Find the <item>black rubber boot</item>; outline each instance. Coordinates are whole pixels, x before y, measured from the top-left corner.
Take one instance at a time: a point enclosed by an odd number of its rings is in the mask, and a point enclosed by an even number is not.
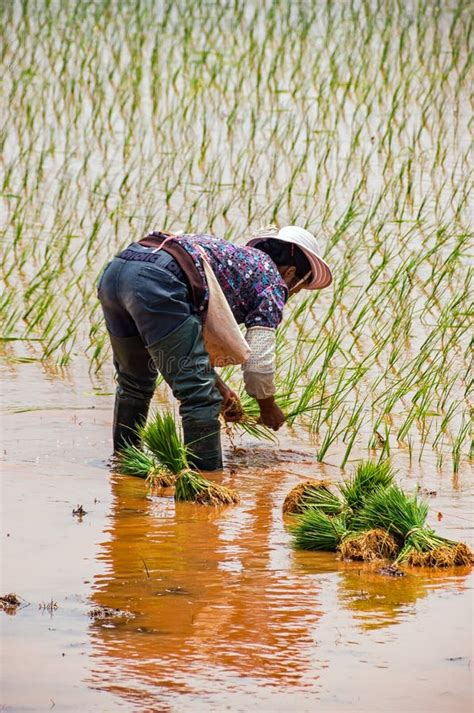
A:
[[[156,366],[172,389],[174,395],[180,402],[180,413],[182,420],[184,441],[192,453],[189,460],[195,468],[212,471],[222,468],[219,416],[222,398],[216,386],[217,375],[212,367],[203,341],[201,320],[193,315],[183,322],[178,328],[158,342],[148,348]]]
[[[189,449],[190,453],[188,459],[191,466],[199,470],[212,471],[222,469],[222,458],[220,426],[219,421],[214,420],[210,422],[205,422],[183,421],[183,431],[184,443]]]
[[[136,431],[137,427],[145,425],[148,413],[150,400],[136,399],[116,395],[114,411],[113,434],[114,453],[119,452],[125,445],[130,444],[138,447],[140,444],[140,438]]]

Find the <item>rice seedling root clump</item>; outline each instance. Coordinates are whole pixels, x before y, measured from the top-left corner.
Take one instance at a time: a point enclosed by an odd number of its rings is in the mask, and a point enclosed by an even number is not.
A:
[[[14,593],[10,593],[0,597],[0,611],[3,611],[9,614],[16,613],[17,608],[22,604],[18,596]]]
[[[389,559],[394,559],[397,555],[400,549],[394,538],[385,530],[375,528],[359,534],[352,534],[343,539],[338,548],[342,558],[345,559],[369,562],[378,560]]]
[[[394,474],[388,462],[380,463],[362,462],[357,467],[353,475],[339,486],[342,501],[330,491],[325,481],[306,481],[298,485],[286,496],[282,512],[297,514],[297,520],[291,530],[294,548],[302,549],[338,551],[343,559],[363,561],[367,562],[386,559],[405,565],[435,567],[468,566],[473,565],[473,554],[467,545],[440,536],[426,524],[429,504],[415,496],[409,496],[393,483]]]
[[[464,566],[472,566],[474,563],[474,557],[472,552],[468,546],[464,543],[455,543],[454,546],[439,546],[425,552],[421,552],[414,550],[410,552],[404,561],[407,565],[418,567],[441,567]]]
[[[165,468],[159,466],[152,469],[148,474],[146,479],[148,484],[152,489],[154,487],[159,488],[163,488],[170,487],[175,485],[177,476]]]
[[[237,504],[241,501],[237,492],[231,489],[212,482],[205,478],[197,472],[190,470],[185,470],[177,476],[176,481],[175,497],[176,501],[191,501],[199,504],[216,506],[223,505]]]
[[[437,535],[434,530],[425,525],[428,512],[428,504],[415,496],[407,496],[398,486],[392,486],[384,490],[375,491],[365,501],[364,506],[356,519],[357,524],[360,529],[379,527],[385,529],[403,544],[395,562],[416,566],[445,567],[459,565],[470,565],[473,561],[471,552],[467,545]]]
[[[282,509],[284,514],[301,514],[309,507],[316,507],[322,511],[332,515],[340,513],[342,508],[342,504],[336,496],[330,491],[328,482],[323,480],[307,480],[298,484],[289,492],[285,498]]]

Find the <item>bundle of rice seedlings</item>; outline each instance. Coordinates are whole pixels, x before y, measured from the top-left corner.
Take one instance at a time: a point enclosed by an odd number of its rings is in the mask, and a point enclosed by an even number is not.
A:
[[[438,567],[465,566],[471,566],[474,564],[473,553],[465,543],[459,542],[448,548],[444,546],[423,552],[412,550],[405,559],[406,564],[413,566]]]
[[[263,440],[277,441],[277,436],[272,430],[265,426],[260,421],[260,411],[257,401],[252,397],[248,395],[244,390],[239,393],[239,406],[231,402],[225,410],[221,413],[229,433],[232,433],[232,428],[239,428],[255,438]],[[286,416],[286,422],[291,425],[297,417],[312,413],[317,407],[317,405],[302,402],[301,399],[295,397],[292,389],[290,392],[279,394],[277,401],[279,406],[284,412]]]
[[[381,463],[375,463],[371,461],[366,461],[358,464],[351,478],[347,479],[338,487],[350,512],[355,513],[360,510],[364,503],[364,499],[376,490],[386,488],[393,484],[394,474],[388,461]]]
[[[149,453],[141,450],[133,445],[127,445],[121,451],[117,458],[116,469],[124,474],[138,477],[145,478],[150,486],[163,487],[168,487],[174,485],[176,479],[176,475],[163,465]]]
[[[149,423],[140,429],[140,435],[144,444],[148,447],[161,466],[174,475],[176,501],[186,501],[209,505],[219,505],[236,504],[241,500],[235,491],[212,482],[190,468],[188,461],[188,450],[177,429],[173,415],[169,411],[163,414],[157,413]]]
[[[189,501],[201,504],[216,506],[231,504],[237,504],[241,501],[237,492],[233,490],[215,483],[206,479],[197,472],[188,469],[181,472],[176,479],[175,497],[176,501]]]
[[[189,467],[188,462],[188,452],[178,432],[174,418],[171,412],[155,413],[152,420],[146,425],[139,429],[139,433],[142,440],[158,461],[176,475]]]
[[[221,414],[225,422],[233,423],[239,423],[245,420],[246,416],[243,408],[240,401],[232,398],[227,402],[226,407],[222,409]]]
[[[414,496],[407,496],[399,487],[392,485],[390,488],[376,490],[365,499],[364,506],[355,519],[360,529],[382,528],[386,530],[400,542],[401,549],[395,563],[406,563],[415,566],[445,567],[460,564],[472,564],[472,553],[466,545],[447,539],[436,534],[434,530],[425,525],[428,512],[428,503]]]
[[[394,559],[398,554],[400,549],[395,539],[385,530],[379,528],[375,528],[365,532],[359,533],[352,533],[343,539],[338,548],[343,559],[363,561],[369,562],[382,559]]]
[[[293,541],[293,546],[298,549],[303,549],[321,551],[336,551],[343,538],[347,533],[346,523],[342,516],[337,516],[331,517],[317,509],[309,508],[299,515],[295,524],[291,529]]]
[[[286,495],[282,508],[284,514],[302,514],[308,507],[316,508],[329,515],[337,515],[342,511],[343,505],[339,499],[330,491],[328,482],[323,480],[307,480],[298,484]]]

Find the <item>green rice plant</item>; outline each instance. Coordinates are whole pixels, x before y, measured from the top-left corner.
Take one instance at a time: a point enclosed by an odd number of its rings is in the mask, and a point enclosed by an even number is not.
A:
[[[370,461],[359,462],[352,476],[339,485],[339,490],[345,502],[347,509],[354,515],[362,508],[367,497],[371,495],[374,491],[381,491],[393,484],[394,477],[394,473],[389,462],[387,461],[377,463]]]
[[[457,435],[453,441],[452,448],[452,459],[453,473],[455,474],[459,472],[460,463],[461,457],[461,448],[467,436],[471,435],[471,451],[472,449],[472,424],[471,420],[466,423],[462,422],[459,431]]]
[[[242,390],[239,395],[240,402],[242,407],[243,413],[241,417],[238,421],[226,422],[226,426],[228,433],[232,436],[233,430],[240,429],[246,432],[253,437],[263,440],[276,441],[277,437],[273,431],[261,423],[259,419],[259,409],[258,402],[252,397]],[[290,425],[299,417],[311,413],[315,410],[316,405],[308,402],[310,395],[306,398],[297,399],[292,392],[279,392],[275,400],[286,416],[286,422]],[[223,416],[225,422],[225,414]]]
[[[188,450],[184,444],[178,432],[173,414],[169,410],[162,413],[155,412],[147,424],[139,428],[139,433],[141,440],[159,462],[163,466],[176,475],[188,467]]]
[[[318,509],[310,508],[297,517],[295,524],[290,528],[293,546],[297,549],[336,552],[338,547],[347,533],[346,523],[342,516],[331,517]]]
[[[330,516],[344,514],[349,523],[364,505],[365,499],[377,490],[387,488],[393,484],[395,474],[388,461],[382,462],[363,461],[358,464],[351,476],[338,485],[338,489],[343,499],[342,500],[332,492],[327,481],[319,480],[308,480],[298,484],[287,494],[283,506],[283,513],[301,513],[309,508],[318,509]]]
[[[366,401],[366,397],[359,403],[355,403],[353,410],[344,435],[343,441],[347,443],[343,458],[340,465],[341,469],[344,469],[357,437],[358,436],[362,418],[363,410]]]
[[[175,487],[175,501],[188,501],[212,506],[234,504],[240,501],[239,495],[234,491],[228,488],[212,482],[190,467],[188,459],[192,450],[184,444],[176,426],[175,420],[171,412],[156,413],[153,416],[150,422],[139,429],[139,434],[143,442],[164,471],[173,474]],[[151,477],[149,482],[153,485],[155,480]]]
[[[357,411],[368,393],[374,406],[374,430],[384,421],[421,459],[445,432],[442,451],[457,469],[468,452],[467,440],[450,444],[449,432],[468,419],[470,303],[472,273],[467,260],[472,232],[470,225],[470,126],[464,108],[470,104],[471,32],[470,5],[463,0],[433,3],[297,3],[290,13],[288,3],[259,4],[244,12],[241,3],[181,3],[170,12],[169,3],[121,1],[113,12],[88,12],[71,0],[63,0],[59,14],[55,3],[2,3],[1,12],[5,40],[0,58],[8,113],[0,133],[2,161],[0,237],[5,248],[0,259],[2,334],[19,339],[11,345],[12,358],[26,358],[22,347],[32,348],[28,358],[69,366],[87,355],[94,379],[109,360],[109,347],[94,288],[99,265],[150,228],[168,228],[211,233],[241,242],[272,218],[280,224],[299,222],[326,239],[323,251],[336,276],[330,289],[290,299],[278,337],[279,392],[295,400],[285,405],[288,423],[324,436],[319,457],[338,459],[344,467],[367,433],[367,408]],[[276,438],[253,414],[239,427],[258,438]],[[146,88],[150,112],[140,112],[141,99]],[[255,98],[246,117],[241,110],[248,96]],[[205,40],[212,34],[221,38],[214,48]],[[386,439],[383,458],[395,446]],[[442,421],[427,430],[428,418]],[[277,39],[284,35],[291,53]],[[147,29],[159,25],[160,37]]]
[[[370,562],[379,559],[392,559],[400,553],[399,543],[387,530],[380,527],[364,528],[360,527],[357,521],[357,512],[348,508],[348,502],[352,503],[354,508],[360,507],[373,492],[382,492],[391,482],[393,476],[386,464],[363,463],[359,465],[352,478],[339,488],[348,497],[345,503],[331,492],[324,481],[308,481],[299,484],[287,495],[283,507],[283,513],[298,515],[290,530],[295,548],[339,552],[343,559],[366,561]]]
[[[307,480],[296,485],[286,496],[283,505],[283,513],[288,514],[299,514],[310,508],[316,509],[331,516],[336,515],[341,513],[343,509],[343,504],[335,494],[330,490],[329,485],[326,481]]]
[[[346,410],[342,410],[336,419],[334,419],[332,414],[328,423],[326,432],[317,452],[316,456],[317,462],[323,462],[326,454],[330,447],[344,431],[344,427],[341,425],[346,414]]]
[[[150,487],[168,487],[175,484],[176,478],[176,474],[170,470],[150,454],[132,445],[126,445],[120,452],[115,465],[115,469],[124,474],[144,478]]]
[[[408,496],[397,486],[393,485],[387,488],[381,488],[375,491],[365,499],[364,506],[355,517],[354,522],[357,528],[363,530],[378,528],[384,529],[398,540],[401,548],[396,563],[405,563],[415,566],[428,566],[437,567],[472,564],[472,553],[466,545],[437,535],[433,529],[426,526],[428,511],[428,503],[415,496]]]

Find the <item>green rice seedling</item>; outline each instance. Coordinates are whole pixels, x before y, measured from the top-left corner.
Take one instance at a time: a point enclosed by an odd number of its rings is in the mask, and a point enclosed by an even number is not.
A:
[[[386,418],[393,432],[422,458],[444,430],[443,456],[457,469],[469,450],[467,440],[449,442],[469,415],[465,395],[468,385],[471,273],[466,258],[471,238],[469,207],[470,128],[465,109],[470,99],[470,5],[462,0],[436,4],[388,3],[300,3],[293,13],[285,3],[260,4],[247,13],[239,3],[196,3],[186,0],[170,12],[168,4],[120,2],[114,13],[84,13],[67,0],[58,15],[54,3],[2,4],[4,37],[1,58],[9,115],[0,136],[2,158],[0,235],[4,246],[0,267],[5,294],[0,307],[4,335],[33,339],[34,359],[69,365],[86,353],[97,372],[109,358],[95,291],[96,268],[149,228],[181,228],[193,232],[208,231],[240,242],[273,217],[281,224],[296,222],[327,236],[324,253],[336,276],[331,288],[309,296],[304,293],[288,303],[278,339],[279,391],[296,399],[287,409],[289,425],[296,424],[324,437],[319,454],[346,464],[367,432],[365,407],[354,419],[366,393],[375,405],[374,429]],[[276,438],[273,433],[250,418],[239,427],[258,438]],[[439,427],[425,428],[433,411],[450,416]],[[247,96],[255,97],[252,112],[242,121],[242,107]],[[221,37],[218,48],[205,46],[211,32]],[[151,111],[139,112],[144,86]],[[286,53],[277,39],[284,34],[293,50]],[[144,29],[159,24],[160,40]],[[451,405],[459,402],[454,431]],[[58,81],[50,83],[51,67]]]
[[[329,515],[335,515],[340,514],[343,508],[343,504],[339,499],[330,489],[328,481],[318,480],[308,480],[298,484],[289,492],[285,498],[282,509],[284,514],[300,514],[308,508],[315,508]]]
[[[344,518],[340,516],[331,517],[318,509],[310,508],[297,517],[295,524],[290,529],[293,547],[299,549],[336,552],[343,538],[347,534],[347,530]]]
[[[342,411],[335,420],[331,414],[328,424],[326,432],[317,452],[316,458],[319,462],[323,462],[326,454],[330,447],[344,431],[344,427],[341,425],[346,414],[345,410]]]
[[[459,543],[437,535],[434,530],[426,525],[429,504],[415,496],[408,496],[397,486],[377,489],[365,499],[364,506],[355,519],[356,526],[360,529],[382,528],[394,537],[400,545],[400,552],[395,562],[418,566],[441,567],[459,565],[467,565],[472,563],[472,553],[464,543]]]
[[[239,495],[231,489],[214,483],[191,469],[188,460],[190,451],[184,444],[176,426],[175,420],[171,412],[155,413],[151,421],[138,430],[143,442],[164,470],[173,474],[175,487],[175,501],[186,501],[215,506],[220,505],[235,504],[240,501]]]
[[[163,413],[156,412],[152,416],[149,422],[138,430],[142,441],[158,461],[170,471],[176,475],[188,467],[188,451],[181,438],[177,429],[175,420],[172,413],[168,411]]]
[[[343,440],[347,443],[343,458],[340,467],[344,469],[359,432],[364,406],[366,401],[365,397],[359,405],[356,401],[353,409],[351,417],[347,425],[347,428]]]
[[[150,454],[140,449],[133,445],[127,445],[121,450],[116,463],[116,470],[124,474],[144,478],[151,487],[168,487],[174,485],[176,480],[176,474],[171,471]]]
[[[352,476],[339,485],[339,489],[345,503],[347,510],[354,516],[363,506],[366,498],[376,491],[384,489],[392,485],[394,478],[394,473],[388,461],[377,463],[370,461],[365,461],[358,464]]]
[[[259,408],[256,400],[248,395],[245,391],[241,391],[239,397],[242,408],[242,413],[238,421],[225,421],[226,417],[226,413],[222,414],[224,420],[229,434],[232,435],[232,429],[239,428],[256,438],[264,440],[276,441],[277,437],[274,432],[259,422]],[[280,392],[276,398],[278,404],[285,414],[287,422],[291,425],[298,417],[311,413],[315,410],[316,405],[312,403],[308,403],[310,397],[298,399],[292,392]],[[232,403],[228,409],[232,414]]]
[[[459,431],[457,435],[453,441],[452,450],[452,461],[453,473],[455,474],[459,472],[460,463],[461,457],[461,448],[464,441],[470,434],[472,435],[472,424],[469,420],[466,424],[462,421]],[[471,438],[471,451],[472,449],[472,437]]]

